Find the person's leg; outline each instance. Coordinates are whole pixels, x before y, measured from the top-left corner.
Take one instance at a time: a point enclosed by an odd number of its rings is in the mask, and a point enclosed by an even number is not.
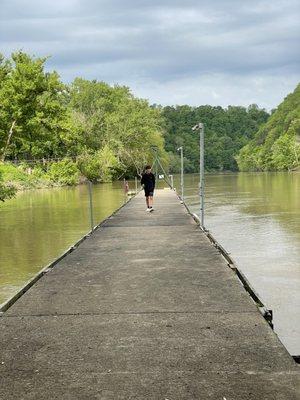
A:
[[[148,210],[149,206],[149,194],[146,188],[144,188],[145,197],[147,208]]]
[[[153,206],[153,196],[149,196],[149,207],[152,208]]]

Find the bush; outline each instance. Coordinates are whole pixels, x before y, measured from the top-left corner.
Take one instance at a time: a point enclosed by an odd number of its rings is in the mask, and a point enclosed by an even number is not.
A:
[[[6,163],[0,165],[0,173],[4,182],[14,182],[19,181],[26,182],[28,179],[28,173],[27,175],[24,169],[24,166],[16,166],[12,164]]]
[[[295,138],[287,134],[283,134],[280,138],[276,140],[272,147],[272,152],[273,150],[272,156],[273,168],[280,171],[283,170],[289,170],[295,167],[299,166],[300,152],[300,146],[296,142]]]
[[[75,185],[79,182],[79,178],[80,174],[78,169],[75,163],[71,160],[67,159],[62,160],[54,163],[49,167],[47,172],[47,176],[51,182],[56,183],[62,185]]]
[[[1,171],[0,174],[0,201],[4,201],[7,199],[14,197],[16,190],[14,186],[7,184],[8,185],[4,184],[3,185]]]
[[[9,163],[5,163],[0,165],[0,173],[2,173],[3,180],[6,184],[14,186],[17,190],[23,190],[44,187],[49,186],[49,180],[41,169],[40,167],[33,167],[23,163],[17,166]]]
[[[237,162],[240,171],[244,172],[247,171],[261,171],[260,160],[260,147],[254,148],[250,147],[248,144],[242,148],[239,153],[235,158]]]
[[[14,186],[10,185],[5,185],[0,182],[0,201],[4,201],[7,199],[14,197],[16,192],[16,188]]]
[[[78,158],[78,167],[82,174],[88,179],[93,182],[101,181],[102,182],[111,182],[116,172],[120,167],[120,165],[117,159],[112,150],[107,147],[109,146],[105,146],[100,150],[92,154],[84,154]]]

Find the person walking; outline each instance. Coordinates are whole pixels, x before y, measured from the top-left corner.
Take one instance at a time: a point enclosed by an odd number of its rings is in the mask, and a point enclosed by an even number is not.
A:
[[[141,185],[143,186],[145,194],[146,200],[147,209],[145,210],[148,212],[152,212],[154,211],[153,204],[153,198],[155,186],[155,175],[152,173],[150,164],[145,167],[145,171],[141,179]]]

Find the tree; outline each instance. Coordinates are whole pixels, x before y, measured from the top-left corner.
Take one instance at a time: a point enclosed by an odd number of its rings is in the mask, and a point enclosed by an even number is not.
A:
[[[13,186],[9,185],[7,185],[3,184],[2,179],[2,175],[0,170],[0,201],[4,201],[7,199],[14,197],[16,190]]]
[[[266,123],[264,123],[256,133],[251,141],[244,147],[240,151],[237,157],[237,161],[240,169],[245,170],[263,171],[264,170],[286,170],[300,167],[300,85],[298,85],[293,93],[289,94],[272,114]]]
[[[196,172],[199,168],[199,137],[191,129],[193,125],[201,121],[205,124],[205,164],[207,170],[237,170],[237,163],[235,157],[241,148],[252,139],[259,126],[266,121],[269,115],[265,110],[259,109],[257,105],[252,105],[247,108],[235,106],[230,106],[226,109],[207,105],[203,106],[195,107],[185,105],[173,107],[167,106],[162,109],[162,113],[165,119],[164,128],[164,134],[167,151],[175,154],[178,147],[182,145],[184,146],[186,158],[186,172]]]
[[[47,158],[68,158],[57,165],[51,165],[46,178],[52,182],[68,183],[77,182],[77,177],[71,160],[79,158],[78,165],[82,172],[94,179],[104,181],[113,179],[125,173],[133,175],[141,172],[145,163],[151,162],[153,157],[151,146],[156,147],[165,163],[168,159],[164,146],[161,124],[161,111],[149,105],[147,101],[134,97],[128,87],[108,84],[94,80],[88,81],[77,77],[71,85],[63,85],[56,72],[44,72],[46,58],[35,58],[21,52],[13,53],[9,61],[0,56],[0,159],[18,159],[25,160]],[[68,179],[69,172],[72,177]],[[58,173],[61,168],[62,174]]]
[[[62,152],[60,133],[67,117],[66,108],[59,99],[65,87],[60,81],[56,72],[49,73],[44,71],[44,64],[47,58],[34,58],[20,51],[12,55],[11,61],[1,62],[0,75],[4,77],[0,86],[0,154],[3,161],[7,158],[29,158],[51,156]]]
[[[106,153],[111,155],[107,158],[112,161],[112,169],[119,175],[121,171],[133,174],[141,173],[143,166],[152,159],[151,146],[156,146],[163,158],[167,158],[164,148],[164,143],[161,131],[161,114],[159,110],[149,106],[147,101],[135,98],[127,87],[117,85],[113,87],[103,82],[93,81],[87,81],[83,79],[77,78],[70,87],[70,105],[74,111],[81,132],[77,141],[81,150],[86,155],[80,160],[81,169],[84,169],[83,163],[85,158],[88,165],[93,166],[91,170],[97,169],[101,164],[100,160],[96,161],[93,154],[100,156],[104,148]],[[115,168],[115,160],[117,160],[118,168]]]

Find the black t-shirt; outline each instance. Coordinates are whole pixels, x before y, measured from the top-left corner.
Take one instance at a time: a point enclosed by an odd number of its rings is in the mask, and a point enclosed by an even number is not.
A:
[[[153,190],[155,187],[155,177],[153,173],[151,172],[149,173],[145,173],[142,175],[141,184],[145,186],[143,187],[148,190]]]

